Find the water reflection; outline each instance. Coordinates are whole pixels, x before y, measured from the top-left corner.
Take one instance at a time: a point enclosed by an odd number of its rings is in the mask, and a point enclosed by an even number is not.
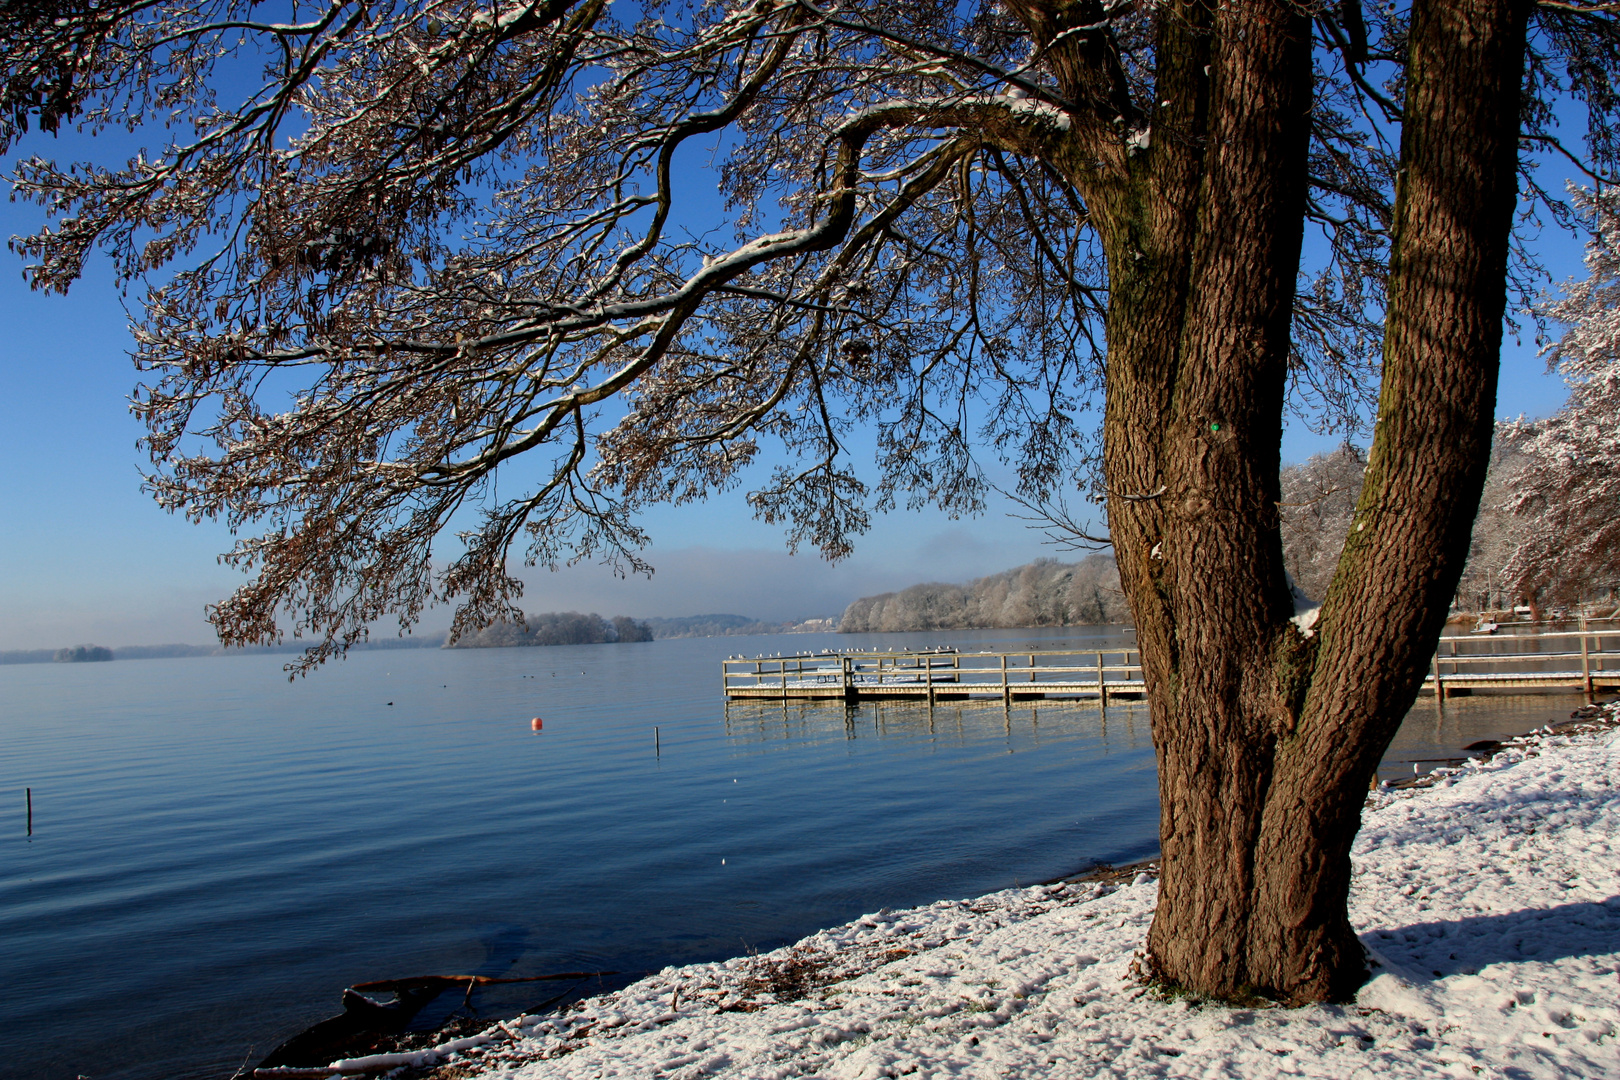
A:
[[[1378,771],[1379,780],[1392,780],[1413,774],[1415,764],[1418,772],[1427,772],[1440,765],[1463,759],[1468,745],[1485,740],[1502,741],[1544,725],[1567,719],[1571,711],[1585,703],[1585,697],[1576,691],[1533,694],[1482,693],[1450,695],[1441,703],[1432,696],[1421,696],[1413,706],[1385,754]]]
[[[960,701],[929,704],[911,700],[868,700],[853,704],[802,699],[738,699],[725,703],[725,736],[735,752],[764,753],[866,739],[898,740],[966,748],[1000,740],[1010,753],[1039,747],[1043,739],[1078,738],[1094,740],[1100,753],[1151,749],[1151,726],[1146,702],[1111,700],[1104,711],[1094,700],[1020,702]],[[1579,693],[1524,694],[1473,693],[1456,695],[1440,702],[1430,695],[1417,699],[1379,765],[1378,780],[1392,780],[1459,761],[1468,757],[1467,746],[1485,740],[1502,741],[1549,723],[1561,721],[1585,701]]]
[[[932,636],[797,635],[790,639],[670,639],[642,645],[439,651],[359,654],[310,681],[286,682],[277,656],[131,661],[66,672],[53,664],[0,668],[0,788],[10,792],[10,827],[0,834],[0,979],[26,990],[0,1002],[10,1052],[34,1080],[213,1080],[237,1068],[251,1043],[265,1048],[329,1014],[339,988],[361,980],[409,974],[657,969],[791,940],[881,906],[902,907],[1147,857],[1157,849],[1157,794],[1145,703],[1029,700],[811,702],[737,701],[722,710],[713,676],[727,653],[955,644],[962,649],[1119,648],[1131,639],[1115,631],[1062,638],[999,631]],[[1385,761],[1387,779],[1481,739],[1506,737],[1568,715],[1579,695],[1532,697],[1421,698]],[[40,789],[41,831],[26,837],[28,787]]]
[[[957,701],[932,704],[909,700],[869,700],[852,704],[810,700],[740,699],[727,702],[724,714],[727,739],[737,749],[768,752],[790,743],[811,745],[873,738],[950,744],[960,747],[1002,740],[1009,753],[1040,746],[1043,738],[1079,738],[1097,741],[1100,751],[1149,749],[1151,734],[1147,705],[1140,701],[1112,701],[1102,710],[1095,701],[1048,700],[1035,702]]]

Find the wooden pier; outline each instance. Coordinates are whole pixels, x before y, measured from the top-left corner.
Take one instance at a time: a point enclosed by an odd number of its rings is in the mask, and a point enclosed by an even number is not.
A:
[[[732,658],[723,661],[723,688],[726,699],[912,699],[929,701],[998,698],[1005,701],[1055,698],[1108,700],[1140,698],[1144,691],[1139,653],[1133,648],[960,652],[953,648],[909,650],[830,650],[818,653]],[[1481,692],[1517,694],[1575,690],[1588,696],[1620,691],[1620,620],[1589,620],[1576,629],[1537,631],[1535,627],[1507,624],[1497,634],[1461,634],[1442,637],[1422,689],[1442,702],[1448,697]]]
[[[879,651],[834,651],[778,656],[729,659],[723,662],[723,684],[726,698],[832,699],[909,698],[930,701],[996,697],[1006,701],[1051,698],[1094,698],[1104,703],[1111,698],[1140,697],[1143,692],[1140,659],[1135,649],[1108,649],[965,653],[950,649]]]
[[[1439,699],[1481,691],[1518,694],[1554,691],[1573,691],[1585,694],[1589,700],[1596,695],[1620,691],[1620,619],[1582,619],[1571,629],[1542,629],[1536,624],[1502,624],[1496,633],[1453,634],[1441,638],[1423,687]]]

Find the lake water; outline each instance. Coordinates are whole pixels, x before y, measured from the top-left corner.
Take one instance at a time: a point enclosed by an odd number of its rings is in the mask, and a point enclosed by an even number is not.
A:
[[[222,1078],[316,1020],[337,1012],[340,988],[362,980],[430,974],[532,975],[571,970],[641,971],[772,947],[863,913],[1046,880],[1101,862],[1129,862],[1157,851],[1154,763],[1144,705],[1046,702],[905,704],[723,703],[719,661],[728,654],[948,643],[971,649],[1122,645],[1120,632],[986,631],[901,635],[804,635],[530,649],[364,652],[289,685],[275,656],[0,667],[0,1027],[6,1042],[0,1077],[112,1080]],[[1410,760],[1448,756],[1474,738],[1507,736],[1568,712],[1576,698],[1566,696],[1420,703],[1391,750],[1384,776],[1411,772]],[[486,1013],[511,1013],[556,991],[520,986],[479,999]],[[24,787],[34,789],[33,836],[26,836]]]

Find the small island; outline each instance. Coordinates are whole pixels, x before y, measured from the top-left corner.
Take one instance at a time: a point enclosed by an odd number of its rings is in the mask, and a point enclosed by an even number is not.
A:
[[[74,663],[111,661],[115,658],[113,651],[106,647],[94,645],[81,645],[73,647],[67,647],[56,650],[53,657],[53,661],[59,663]]]

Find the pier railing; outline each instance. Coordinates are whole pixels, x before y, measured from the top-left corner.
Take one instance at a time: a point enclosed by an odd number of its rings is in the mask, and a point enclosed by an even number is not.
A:
[[[1504,624],[1494,633],[1451,634],[1441,637],[1424,686],[1441,698],[1478,689],[1508,692],[1571,689],[1591,696],[1620,689],[1620,619],[1585,619],[1567,629],[1545,629],[1529,624]]]
[[[1109,697],[1141,696],[1143,688],[1140,660],[1135,648],[1074,650],[1033,650],[971,653],[952,650],[837,651],[730,659],[723,662],[723,686],[727,698],[917,698],[929,700],[996,697],[1006,700],[1052,697],[1093,697],[1105,703]]]
[[[948,648],[913,650],[832,650],[816,653],[730,658],[723,662],[723,687],[726,698],[836,699],[909,698],[930,700],[998,697],[1004,699],[1095,698],[1105,705],[1109,698],[1141,697],[1144,687],[1139,653],[1133,648],[1082,649],[961,652]],[[1513,694],[1572,689],[1588,695],[1620,690],[1620,619],[1589,619],[1569,631],[1507,624],[1495,633],[1443,635],[1423,687],[1441,699],[1480,690]]]

